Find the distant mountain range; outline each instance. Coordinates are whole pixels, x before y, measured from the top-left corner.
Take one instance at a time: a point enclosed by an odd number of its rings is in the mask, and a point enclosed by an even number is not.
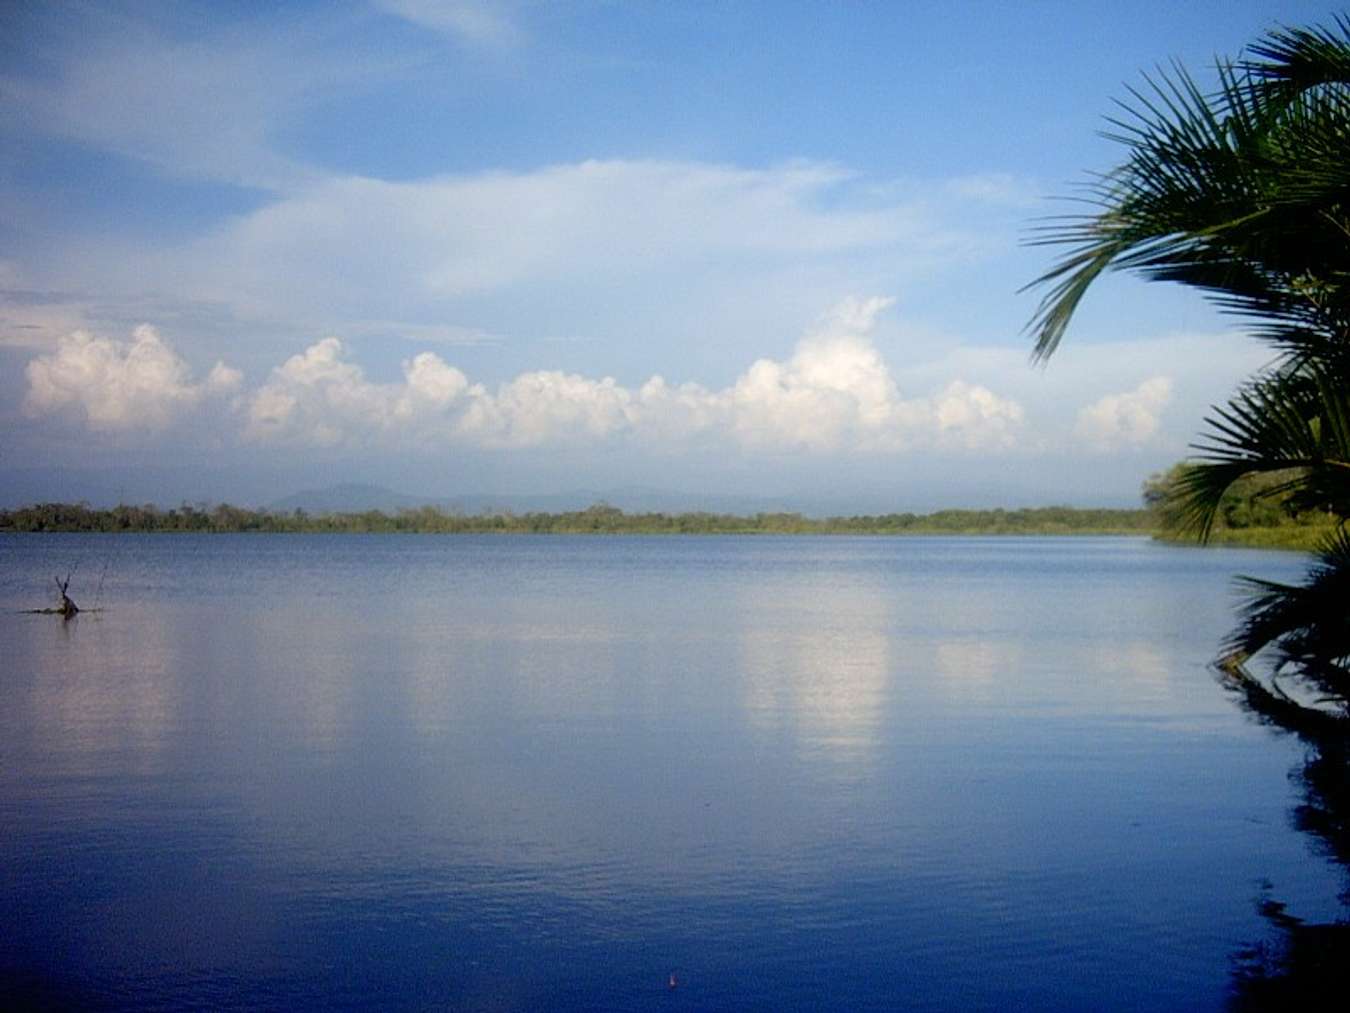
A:
[[[557,513],[582,509],[603,502],[630,513],[661,512],[671,513],[701,511],[744,515],[789,510],[786,501],[759,497],[699,495],[641,487],[601,490],[576,490],[554,494],[532,495],[474,494],[441,498],[407,495],[375,484],[345,483],[321,489],[305,490],[269,503],[268,510],[288,513],[299,509],[311,514],[364,512],[374,510],[387,513],[430,506],[449,512],[468,514],[511,512],[517,513],[540,512]]]

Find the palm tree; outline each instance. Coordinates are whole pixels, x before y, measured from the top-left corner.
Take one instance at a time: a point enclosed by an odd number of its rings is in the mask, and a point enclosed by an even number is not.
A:
[[[1330,27],[1278,29],[1250,48],[1245,59],[1218,66],[1218,89],[1207,95],[1178,64],[1132,91],[1107,135],[1128,148],[1123,164],[1092,179],[1082,197],[1090,212],[1052,219],[1038,229],[1033,245],[1070,246],[1069,252],[1029,286],[1047,288],[1029,326],[1036,340],[1034,358],[1044,361],[1054,353],[1086,291],[1107,270],[1124,270],[1200,288],[1226,310],[1245,317],[1275,350],[1275,361],[1206,419],[1208,430],[1175,489],[1171,506],[1184,525],[1206,540],[1226,489],[1251,473],[1281,473],[1267,495],[1287,495],[1298,509],[1324,509],[1340,521],[1302,587],[1243,578],[1249,595],[1240,625],[1227,641],[1229,670],[1246,678],[1249,700],[1293,706],[1277,687],[1253,682],[1241,666],[1246,657],[1269,645],[1277,652],[1276,673],[1292,670],[1350,715],[1350,508],[1350,21],[1338,16]]]

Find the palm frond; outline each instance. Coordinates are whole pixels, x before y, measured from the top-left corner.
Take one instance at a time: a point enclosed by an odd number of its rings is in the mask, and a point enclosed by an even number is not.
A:
[[[1287,496],[1293,510],[1325,509],[1341,517],[1350,516],[1350,388],[1344,371],[1329,371],[1321,363],[1309,363],[1298,369],[1274,369],[1249,382],[1225,406],[1212,408],[1204,441],[1193,445],[1199,456],[1181,472],[1165,505],[1167,517],[1178,530],[1195,533],[1203,542],[1209,538],[1225,492],[1238,480],[1253,473],[1288,472],[1289,478],[1266,489],[1262,496]]]
[[[1288,87],[1301,92],[1318,85],[1350,82],[1350,50],[1346,47],[1350,38],[1350,16],[1337,14],[1329,26],[1288,27],[1275,29],[1265,39],[1248,47],[1249,58],[1241,66],[1265,87]]]
[[[1250,655],[1270,646],[1277,651],[1279,667],[1297,666],[1300,676],[1344,707],[1350,703],[1350,532],[1342,525],[1324,543],[1303,585],[1289,585],[1248,577],[1238,578],[1247,596],[1241,610],[1241,623],[1225,643],[1227,651]]]
[[[1105,135],[1127,147],[1127,159],[1113,171],[1094,177],[1086,191],[1090,212],[1041,224],[1033,232],[1029,244],[1067,246],[1068,252],[1026,288],[1047,288],[1027,327],[1035,338],[1034,358],[1042,361],[1056,350],[1085,294],[1105,271],[1134,271],[1150,279],[1180,282],[1206,291],[1226,310],[1262,320],[1262,333],[1281,344],[1344,341],[1350,336],[1350,75],[1350,22],[1340,17],[1333,28],[1276,31],[1243,62],[1219,64],[1217,90],[1207,95],[1179,64],[1145,78],[1143,86],[1131,89]]]

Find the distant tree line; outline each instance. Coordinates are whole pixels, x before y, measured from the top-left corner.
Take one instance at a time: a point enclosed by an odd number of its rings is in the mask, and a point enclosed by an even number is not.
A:
[[[0,532],[409,533],[482,534],[497,533],[596,534],[857,534],[880,535],[921,534],[1149,534],[1157,527],[1156,515],[1148,509],[1080,509],[1063,506],[984,510],[950,509],[927,514],[901,513],[811,519],[796,512],[762,512],[747,516],[706,512],[627,512],[602,502],[580,511],[473,514],[453,513],[430,506],[387,513],[380,511],[318,513],[253,510],[229,505],[184,504],[167,510],[150,505],[95,508],[86,504],[46,503],[0,511]]]

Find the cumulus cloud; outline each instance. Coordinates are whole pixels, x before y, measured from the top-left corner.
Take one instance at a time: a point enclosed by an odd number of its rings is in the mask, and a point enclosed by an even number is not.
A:
[[[1106,451],[1147,446],[1159,432],[1161,412],[1171,400],[1173,383],[1169,376],[1157,376],[1144,381],[1132,391],[1104,396],[1079,412],[1075,431],[1078,438],[1095,450]]]
[[[712,390],[695,383],[671,384],[659,375],[632,389],[607,376],[597,379],[560,371],[528,371],[490,391],[429,351],[405,363],[400,382],[375,383],[348,359],[340,339],[328,337],[284,363],[249,400],[247,437],[254,440],[313,445],[362,444],[413,437],[434,442],[492,448],[593,445],[618,438],[660,448],[727,441],[748,450],[834,453],[897,452],[916,448],[981,449],[1009,446],[1022,423],[1021,406],[978,385],[955,380],[929,396],[905,399],[870,337],[878,314],[890,304],[888,299],[848,300],[826,316],[786,361],[759,359],[724,390]]]
[[[985,386],[954,380],[933,400],[933,410],[940,436],[950,442],[954,440],[966,449],[1006,448],[1012,446],[1024,419],[1023,408],[1016,401],[996,395]]]
[[[325,446],[339,444],[366,445],[411,438],[433,442],[501,448],[597,442],[632,430],[640,398],[610,378],[596,380],[559,371],[534,371],[521,374],[491,393],[434,353],[424,351],[403,364],[403,380],[384,384],[369,380],[359,366],[347,360],[345,347],[337,337],[328,337],[286,361],[248,401],[246,437],[253,441]]]
[[[397,431],[415,428],[439,417],[469,389],[464,374],[444,363],[435,353],[423,352],[404,364],[404,381],[395,385],[368,382],[361,367],[344,360],[344,347],[337,337],[327,337],[275,369],[265,384],[248,399],[245,436],[249,439],[325,446],[362,441],[368,442]]]
[[[556,370],[527,371],[490,390],[428,350],[404,361],[400,380],[373,382],[337,337],[326,337],[276,367],[260,386],[233,399],[242,416],[242,438],[250,443],[310,446],[523,448],[600,446],[618,440],[657,450],[729,445],[750,452],[895,453],[913,450],[984,450],[1010,446],[1018,435],[1024,414],[1019,404],[977,384],[955,379],[927,395],[904,397],[871,336],[888,299],[846,300],[823,318],[786,360],[759,359],[722,390],[690,382],[672,384],[657,375],[638,386]],[[61,340],[56,351],[30,362],[25,410],[35,416],[76,407],[92,430],[161,429],[211,396],[237,393],[241,374],[219,362],[203,382],[193,382],[188,365],[148,326],[141,326],[128,344],[77,332]]]
[[[757,360],[726,395],[731,405],[732,425],[742,445],[823,451],[850,450],[892,452],[923,446],[978,448],[1005,445],[1022,419],[1021,406],[998,397],[984,387],[956,381],[931,397],[903,399],[888,367],[870,338],[878,314],[890,304],[890,299],[848,300],[830,313],[817,330],[801,341],[789,361]]]
[[[491,447],[526,447],[554,444],[571,445],[590,443],[632,433],[641,407],[634,402],[633,394],[608,377],[596,380],[558,371],[536,371],[526,373],[501,386],[495,395],[471,391],[471,403],[455,429],[455,435],[470,442]]]
[[[239,388],[241,373],[218,361],[204,381],[194,384],[188,364],[163,341],[152,326],[137,326],[129,343],[76,332],[61,339],[54,352],[32,359],[26,370],[28,389],[23,406],[26,415],[37,416],[73,408],[93,431],[163,430],[183,412],[198,405],[207,397],[225,395]]]

